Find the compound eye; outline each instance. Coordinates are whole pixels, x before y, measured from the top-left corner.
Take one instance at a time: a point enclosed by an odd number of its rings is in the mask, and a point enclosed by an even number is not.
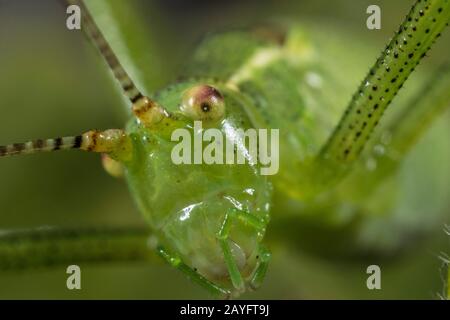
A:
[[[215,121],[219,120],[224,116],[225,110],[225,105],[223,95],[215,88],[208,85],[200,85],[191,88],[184,93],[181,108],[181,110],[185,115],[194,120],[209,121]]]

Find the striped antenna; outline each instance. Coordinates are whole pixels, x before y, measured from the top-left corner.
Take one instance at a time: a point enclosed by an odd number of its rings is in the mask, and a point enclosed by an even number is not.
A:
[[[74,149],[80,149],[82,142],[82,136],[67,137],[52,139],[39,139],[31,141],[24,143],[16,143],[4,146],[0,146],[0,157],[12,156],[13,155],[30,154],[40,152],[45,152],[61,150]]]
[[[108,153],[127,152],[128,148],[128,138],[123,130],[114,129],[103,131],[90,131],[81,135],[65,137],[60,137],[52,139],[39,139],[22,143],[16,143],[4,146],[0,146],[0,157],[4,157],[27,154],[32,154],[42,152],[49,152],[61,150],[67,150],[71,149],[82,150],[90,152]]]
[[[106,61],[114,76],[118,81],[127,97],[133,104],[142,98],[143,96],[121,64],[95,22],[86,6],[82,0],[65,0],[70,5],[76,5],[80,7],[81,11],[82,23],[81,27],[96,46]]]

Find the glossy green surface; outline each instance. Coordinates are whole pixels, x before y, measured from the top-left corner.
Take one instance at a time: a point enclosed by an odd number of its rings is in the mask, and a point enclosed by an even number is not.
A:
[[[303,203],[286,202],[286,190],[276,194],[271,226],[268,235],[275,257],[266,283],[262,290],[246,297],[428,297],[441,286],[436,274],[437,256],[429,253],[443,250],[438,234],[444,221],[448,221],[448,140],[448,114],[444,114],[405,159],[394,177],[386,180],[385,187],[367,197],[363,191],[361,198],[357,192],[367,179],[358,179],[343,189],[336,200],[322,202],[307,211]],[[104,67],[92,49],[50,54],[48,48],[70,46],[71,42],[83,40],[81,36],[65,34],[53,42],[43,42],[35,48],[28,43],[10,47],[3,57],[7,57],[9,52],[22,63],[22,67],[3,68],[5,86],[2,95],[5,105],[34,106],[27,111],[28,120],[15,108],[1,108],[12,122],[2,129],[2,138],[7,142],[38,136],[51,136],[98,127],[123,126],[123,121],[111,116],[113,106],[118,107],[120,98],[101,71]],[[96,156],[68,154],[55,156],[43,156],[5,162],[2,215],[8,229],[45,223],[64,225],[117,224],[144,224],[138,217],[124,186],[102,175]],[[310,91],[304,94],[308,106],[324,98],[337,110],[322,118],[329,119],[323,128],[331,128],[338,120],[352,93],[409,5],[390,4],[385,13],[396,23],[387,22],[384,36],[378,37],[363,28],[365,3],[355,5],[351,2],[329,15],[322,12],[328,3],[310,7],[309,12],[316,12],[313,23],[305,23],[305,32],[317,49],[314,56],[320,66],[319,70],[314,69],[332,89],[312,97]],[[76,295],[60,288],[65,279],[61,271],[33,273],[19,276],[10,273],[0,276],[3,285],[2,297],[205,297],[204,293],[186,282],[183,276],[163,266],[128,265],[86,267],[87,290]],[[365,287],[365,267],[375,259],[346,260],[339,252],[362,252],[374,247],[389,254],[391,248],[414,246],[412,251],[389,262],[375,256],[385,266],[386,278],[382,293],[369,292]],[[146,42],[134,41],[128,48],[134,57],[126,63],[128,69],[135,60],[139,68],[145,67],[147,79],[142,81],[146,93],[152,92],[180,72],[152,72],[153,67],[161,67],[150,48],[138,50]],[[133,33],[129,18],[122,4],[111,4],[113,15],[126,32],[118,34],[108,21],[99,16],[107,35],[123,35],[112,44],[117,47],[132,35],[145,38],[144,32]],[[405,87],[396,105],[400,107],[428,77],[434,61],[446,56],[445,40],[432,54],[432,58]],[[374,216],[374,223],[353,224],[354,207],[360,208],[362,202],[364,218],[369,213]],[[201,28],[198,13],[188,12],[183,17],[192,23],[192,30],[208,30],[206,20]],[[414,242],[416,231],[428,231],[439,239],[419,244]],[[182,41],[176,40],[166,51],[168,55],[185,54]],[[27,60],[32,49],[50,62],[38,66]],[[332,20],[315,20],[324,16],[347,23],[348,27],[336,27]],[[64,54],[68,54],[75,63],[68,67]],[[77,81],[66,78],[61,84],[60,79],[69,72]],[[156,34],[166,28],[143,28]],[[295,213],[295,219],[283,218],[286,212]],[[366,172],[366,163],[360,163],[362,172]],[[27,29],[17,33],[23,36],[31,30]],[[122,58],[128,56],[125,50],[118,54]],[[165,64],[175,69],[178,62]],[[228,24],[217,20],[216,26]],[[42,291],[43,284],[47,284],[48,290]],[[65,101],[63,116],[61,101]],[[181,37],[189,37],[187,30]],[[42,114],[49,114],[40,120]],[[28,201],[21,201],[25,195]]]

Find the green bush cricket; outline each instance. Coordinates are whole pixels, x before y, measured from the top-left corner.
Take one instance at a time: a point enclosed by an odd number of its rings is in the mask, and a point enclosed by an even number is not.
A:
[[[110,172],[119,173],[125,167],[125,176],[135,201],[148,222],[157,241],[155,248],[171,264],[215,294],[227,296],[236,295],[248,288],[256,288],[262,283],[270,255],[261,243],[268,223],[273,191],[304,202],[306,211],[338,202],[343,184],[360,186],[362,181],[369,181],[359,192],[363,198],[395,171],[398,161],[388,157],[379,159],[377,171],[367,180],[368,173],[359,172],[357,164],[368,154],[364,148],[373,141],[384,139],[375,130],[382,115],[407,78],[448,23],[450,14],[450,4],[444,0],[430,1],[417,1],[396,35],[388,45],[356,92],[347,110],[333,132],[326,115],[334,110],[311,110],[303,95],[316,96],[311,92],[298,92],[296,83],[315,67],[309,55],[310,45],[300,29],[294,27],[279,39],[268,39],[259,33],[233,32],[209,38],[200,46],[186,72],[187,79],[147,97],[135,86],[82,4],[83,26],[100,50],[132,105],[133,116],[125,130],[91,131],[79,136],[34,141],[0,147],[0,156],[55,150],[76,149],[107,154],[105,165]],[[280,173],[272,177],[260,176],[253,166],[176,166],[169,158],[174,145],[169,135],[175,128],[191,128],[193,120],[201,120],[229,135],[238,128],[281,128]],[[46,233],[40,231],[40,251],[36,249],[33,233],[21,234],[22,240],[30,246],[26,255],[11,249],[11,236],[5,237],[0,266],[10,268],[22,260],[25,265],[49,264],[45,256],[48,252],[45,243],[58,239],[73,249],[82,244],[112,242],[118,250],[104,251],[101,246],[93,246],[80,255],[81,260],[126,259],[132,256],[146,256],[148,233],[99,232],[71,235],[50,231]],[[432,121],[448,104],[448,67],[441,70],[430,88],[423,89],[427,99],[421,97],[398,119],[384,125],[391,128],[392,137],[387,147],[400,159]],[[231,54],[236,47],[240,49],[239,58]],[[231,55],[223,55],[226,47]]]

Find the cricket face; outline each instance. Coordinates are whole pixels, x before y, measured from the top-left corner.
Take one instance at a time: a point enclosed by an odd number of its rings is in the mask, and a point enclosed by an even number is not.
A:
[[[142,210],[156,229],[160,231],[160,242],[193,270],[210,281],[227,288],[240,286],[253,276],[260,264],[261,249],[260,244],[268,222],[271,187],[266,176],[261,175],[256,160],[251,158],[249,148],[242,140],[237,131],[250,127],[250,122],[240,106],[233,97],[222,93],[214,87],[205,85],[198,85],[178,90],[171,88],[171,94],[157,102],[171,114],[146,130],[139,126],[137,130],[142,130],[135,140],[135,150],[142,150],[137,158],[128,168],[127,175],[131,186],[135,189],[136,199]],[[226,146],[230,147],[232,158],[227,159]],[[243,162],[237,163],[238,155]]]

